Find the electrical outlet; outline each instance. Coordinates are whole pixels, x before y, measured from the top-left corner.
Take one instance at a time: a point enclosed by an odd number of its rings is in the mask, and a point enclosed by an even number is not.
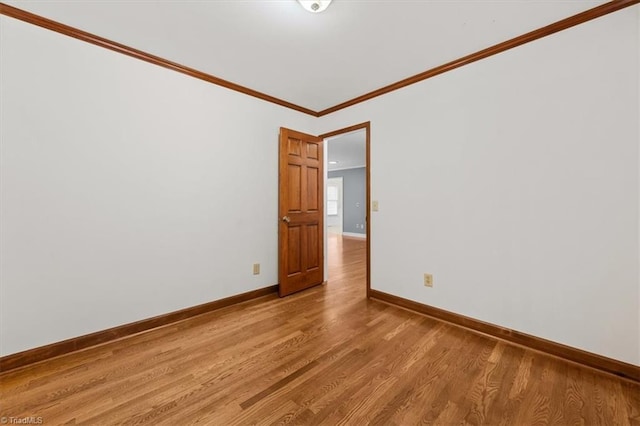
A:
[[[424,286],[429,287],[433,287],[433,276],[430,274],[425,273],[424,276]]]
[[[258,263],[254,264],[253,265],[253,275],[259,275],[260,273],[260,264]]]

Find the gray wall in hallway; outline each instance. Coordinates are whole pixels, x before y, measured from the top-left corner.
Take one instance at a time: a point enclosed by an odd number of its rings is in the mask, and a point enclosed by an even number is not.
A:
[[[361,168],[332,171],[328,172],[328,178],[343,177],[343,232],[358,233],[365,234],[366,190],[366,167]]]

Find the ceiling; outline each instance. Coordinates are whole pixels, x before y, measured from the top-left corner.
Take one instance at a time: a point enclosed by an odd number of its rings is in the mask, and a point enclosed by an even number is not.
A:
[[[140,1],[104,0],[28,1],[7,0],[8,4],[158,56],[313,110],[322,110],[394,82],[602,4],[607,1],[564,0],[335,0],[325,12],[318,14],[307,13],[295,0],[220,0]]]
[[[362,129],[330,138],[327,140],[328,164],[328,170],[339,170],[366,166],[366,129]],[[337,162],[337,164],[331,164],[331,162]]]

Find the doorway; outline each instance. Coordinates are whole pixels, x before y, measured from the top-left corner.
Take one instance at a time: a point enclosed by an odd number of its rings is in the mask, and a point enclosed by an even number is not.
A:
[[[279,165],[279,193],[278,292],[281,297],[316,286],[331,279],[331,275],[337,280],[356,274],[353,279],[348,280],[357,294],[361,291],[363,276],[366,286],[366,298],[371,296],[371,231],[370,214],[371,206],[370,183],[370,123],[366,122],[317,136],[285,128],[280,128]],[[347,197],[346,181],[343,177],[342,204],[342,232],[339,243],[345,248],[341,253],[350,256],[342,258],[343,266],[360,265],[360,269],[350,267],[333,274],[329,273],[327,234],[327,187],[329,161],[337,165],[340,160],[327,160],[327,147],[330,140],[345,141],[340,136],[349,137],[355,134],[360,136],[360,148],[364,142],[364,167],[362,167],[362,150],[357,164],[350,164],[344,159],[341,168],[348,172],[358,169],[364,176],[364,198],[361,184],[357,201]],[[347,218],[347,203],[356,208],[358,215],[355,222]]]
[[[370,176],[370,122],[359,124],[319,136],[324,139],[325,161],[325,240],[325,280],[331,285],[332,275],[330,262],[342,262],[343,249],[352,251],[349,262],[353,261],[353,248],[363,247],[357,251],[366,265],[366,292],[368,298],[370,291]]]

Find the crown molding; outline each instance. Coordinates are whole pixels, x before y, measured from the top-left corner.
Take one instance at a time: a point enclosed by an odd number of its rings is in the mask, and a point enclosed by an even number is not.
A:
[[[327,172],[336,172],[349,170],[362,169],[366,169],[366,163],[365,165],[361,165],[344,167],[332,169],[327,169]]]
[[[316,111],[275,97],[194,69],[84,31],[0,2],[0,14],[38,26],[105,48],[197,78],[204,81],[278,105],[316,117],[321,117],[436,76],[506,51],[581,24],[640,3],[640,0],[614,0],[538,29],[484,49],[447,63],[412,76],[320,111]]]
[[[317,116],[321,117],[411,85],[489,57],[567,29],[592,20],[640,3],[640,0],[614,0],[546,26],[455,60],[407,78],[318,112]]]
[[[151,54],[70,26],[0,2],[0,14],[13,18],[71,37],[129,56],[176,71],[207,82],[297,111],[317,117],[317,112],[312,110],[229,81]]]

